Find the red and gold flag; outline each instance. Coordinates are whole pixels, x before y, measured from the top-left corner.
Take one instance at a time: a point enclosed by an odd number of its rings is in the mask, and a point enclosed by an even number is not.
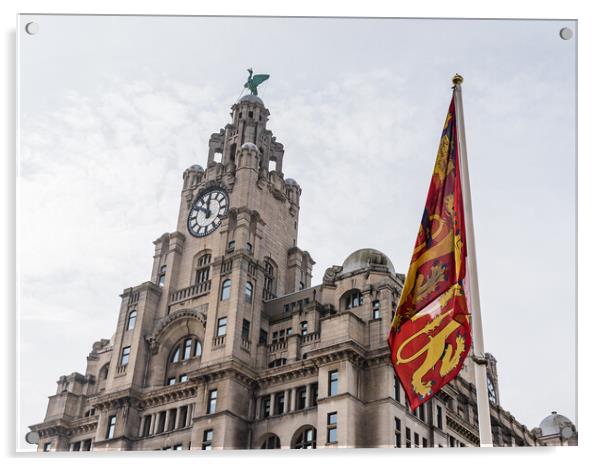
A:
[[[466,240],[455,107],[453,97],[446,118],[426,203],[412,257],[401,297],[394,316],[388,340],[394,370],[404,389],[412,410],[428,400],[459,373],[471,345],[469,299],[466,263]]]

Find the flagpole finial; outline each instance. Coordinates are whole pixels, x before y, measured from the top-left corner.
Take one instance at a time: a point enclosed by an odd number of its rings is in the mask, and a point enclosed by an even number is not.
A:
[[[463,83],[463,77],[457,73],[456,73],[452,79],[452,81],[454,85],[458,85]]]

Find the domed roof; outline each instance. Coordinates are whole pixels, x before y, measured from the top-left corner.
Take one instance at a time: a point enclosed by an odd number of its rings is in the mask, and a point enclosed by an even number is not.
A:
[[[246,102],[259,104],[260,105],[264,106],[262,99],[255,95],[251,94],[248,94],[239,99],[238,103]]]
[[[558,412],[554,411],[542,420],[539,426],[542,431],[542,436],[553,435],[560,434],[563,427],[570,426],[572,425],[572,422],[566,417],[557,413]]]
[[[191,166],[190,165],[189,170],[198,171],[203,171],[203,169],[200,165],[196,164],[195,164]]]
[[[258,148],[257,147],[254,143],[249,142],[245,142],[241,147],[242,150],[253,150],[257,152],[258,152]]]
[[[373,265],[377,265],[386,266],[390,273],[395,274],[395,271],[392,263],[386,255],[376,249],[364,248],[366,249],[361,249],[354,252],[346,258],[343,264],[342,274],[357,270]]]
[[[299,186],[297,182],[292,178],[286,178],[285,180],[285,184],[293,185],[298,186]]]

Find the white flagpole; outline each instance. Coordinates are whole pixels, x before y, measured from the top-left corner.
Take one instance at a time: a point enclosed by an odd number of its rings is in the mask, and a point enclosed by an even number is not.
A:
[[[453,77],[454,89],[454,98],[458,139],[458,152],[460,160],[460,170],[463,195],[467,249],[467,265],[470,295],[474,369],[477,400],[480,442],[481,447],[493,447],[488,394],[487,395],[487,369],[484,351],[483,333],[478,283],[474,231],[472,212],[470,185],[466,148],[461,85],[464,79],[457,74]]]

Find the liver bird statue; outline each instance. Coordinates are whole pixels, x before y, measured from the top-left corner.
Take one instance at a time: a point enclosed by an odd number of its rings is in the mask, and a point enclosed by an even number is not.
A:
[[[254,77],[252,68],[248,68],[249,75],[247,81],[244,85],[244,87],[249,89],[251,93],[256,96],[258,95],[257,90],[258,86],[269,78],[269,74],[256,74]]]

